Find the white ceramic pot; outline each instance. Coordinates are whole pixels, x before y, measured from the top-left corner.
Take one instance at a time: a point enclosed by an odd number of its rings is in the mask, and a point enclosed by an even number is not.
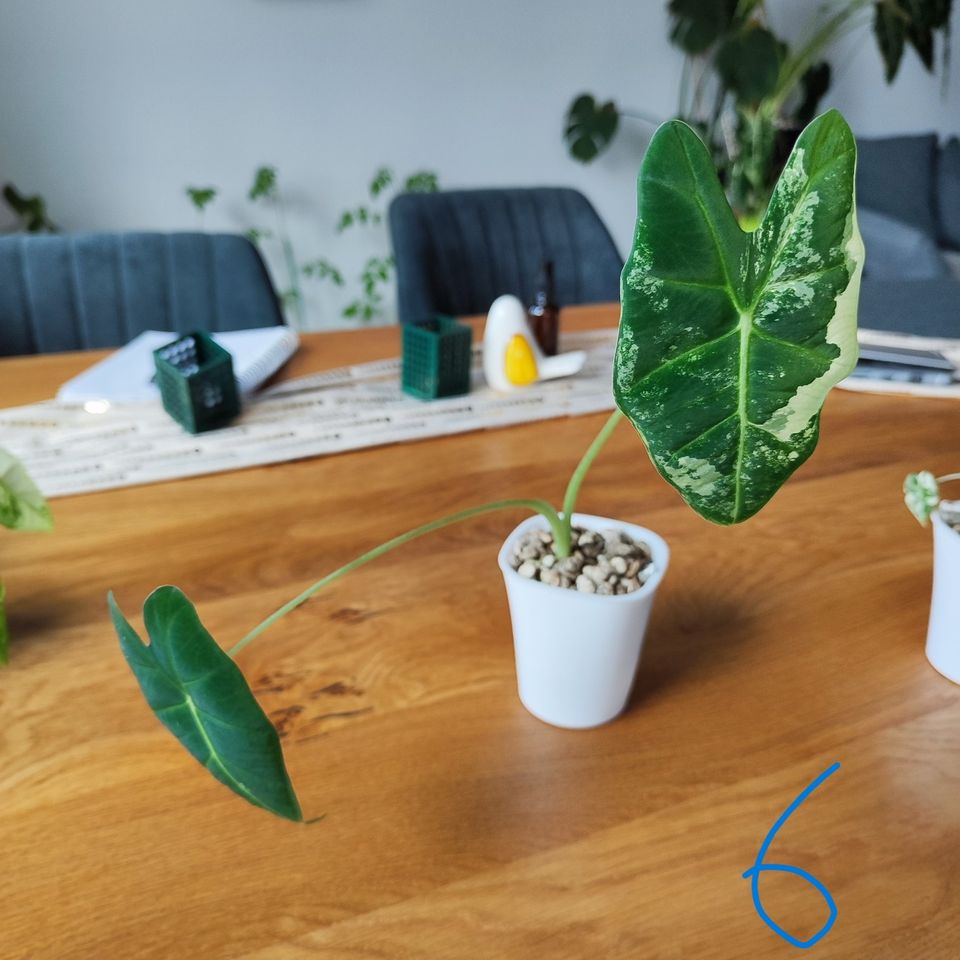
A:
[[[932,516],[934,536],[934,568],[932,600],[926,647],[926,655],[932,666],[944,676],[956,683],[960,683],[960,533],[954,530],[935,512]]]
[[[655,572],[638,591],[623,595],[603,596],[550,586],[521,576],[509,565],[510,548],[516,539],[530,529],[549,529],[546,520],[538,515],[520,524],[506,540],[497,558],[506,584],[513,629],[519,696],[529,713],[550,724],[567,728],[590,728],[610,721],[624,709],[632,687],[655,594],[668,565],[669,551],[666,542],[651,530],[602,517],[574,514],[574,523],[598,531],[615,528],[650,546]]]

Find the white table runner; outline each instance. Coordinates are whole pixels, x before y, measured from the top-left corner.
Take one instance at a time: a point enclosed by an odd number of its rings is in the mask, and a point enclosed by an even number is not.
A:
[[[582,372],[573,378],[540,383],[511,394],[497,394],[484,385],[478,347],[473,358],[473,391],[467,396],[422,402],[400,391],[400,360],[388,360],[347,367],[284,382],[249,400],[241,416],[228,428],[194,436],[185,433],[157,404],[114,407],[102,414],[88,412],[80,405],[51,401],[0,411],[0,443],[23,460],[45,496],[56,497],[221,472],[385,444],[560,417],[586,414],[613,409],[611,378],[616,333],[615,329],[566,334],[563,349],[584,349],[588,357]],[[852,390],[960,398],[960,383],[941,387],[849,379],[842,385]],[[960,342],[861,331],[862,342],[940,350],[960,368]]]
[[[103,413],[88,413],[82,406],[53,400],[0,411],[0,444],[22,459],[45,496],[56,497],[214,473],[385,444],[559,417],[580,415],[613,409],[611,375],[616,331],[603,330],[565,335],[563,349],[587,351],[586,365],[577,377],[540,383],[512,394],[496,394],[483,381],[478,347],[473,357],[473,392],[464,396],[424,402],[404,394],[400,388],[400,360],[388,360],[347,367],[284,382],[248,400],[241,416],[226,428],[194,436],[183,431],[157,403],[114,407]]]

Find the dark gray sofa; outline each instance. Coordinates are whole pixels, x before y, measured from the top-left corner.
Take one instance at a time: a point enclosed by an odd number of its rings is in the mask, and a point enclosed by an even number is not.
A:
[[[858,139],[857,199],[859,225],[868,248],[859,321],[862,327],[960,338],[960,139],[953,137],[940,144],[935,134]]]

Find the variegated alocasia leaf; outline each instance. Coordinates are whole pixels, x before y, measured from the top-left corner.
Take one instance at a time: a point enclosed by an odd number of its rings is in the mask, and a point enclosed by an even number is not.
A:
[[[176,587],[166,586],[156,589],[144,603],[144,623],[151,642],[146,646],[121,613],[111,593],[108,599],[113,621],[124,654],[149,705],[160,720],[211,774],[248,802],[296,822],[304,818],[285,767],[278,734],[253,695],[241,671],[204,628],[190,600]]]
[[[754,515],[811,454],[818,439],[820,409],[829,390],[852,370],[857,358],[856,314],[864,251],[855,216],[854,181],[856,150],[852,133],[840,114],[834,110],[814,120],[801,134],[777,184],[762,222],[753,234],[741,230],[724,195],[708,151],[693,130],[678,120],[660,126],[646,153],[638,181],[638,217],[633,247],[622,274],[622,311],[613,387],[618,405],[638,429],[658,470],[702,517],[726,525]]]
[[[0,525],[17,530],[49,530],[52,525],[52,519],[44,497],[30,478],[21,462],[0,447]]]

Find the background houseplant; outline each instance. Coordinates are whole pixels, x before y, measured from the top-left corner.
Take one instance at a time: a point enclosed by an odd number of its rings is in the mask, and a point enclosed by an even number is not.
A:
[[[843,118],[834,111],[811,123],[798,140],[758,231],[742,232],[724,196],[709,153],[690,126],[675,120],[662,126],[651,143],[638,178],[638,216],[634,245],[623,272],[621,325],[614,371],[614,391],[619,405],[581,459],[570,480],[560,509],[541,499],[501,500],[466,509],[390,539],[313,584],[255,627],[226,653],[203,627],[192,603],[175,587],[160,587],[144,603],[144,623],[151,642],[145,646],[110,595],[111,614],[125,655],[152,710],[210,772],[250,802],[296,821],[303,815],[286,772],[278,737],[232,658],[280,618],[350,571],[416,538],[486,512],[522,509],[541,514],[551,531],[557,556],[568,556],[576,500],[585,474],[622,418],[630,418],[657,469],[701,516],[721,524],[739,523],[759,511],[816,446],[821,406],[829,390],[856,362],[856,307],[863,256],[854,207],[855,143]]]
[[[260,248],[269,261],[271,254],[279,253],[283,266],[284,282],[276,284],[292,325],[299,330],[306,327],[303,279],[328,282],[345,289],[348,283],[341,269],[325,256],[302,261],[297,255],[288,229],[284,199],[280,191],[277,171],[274,166],[264,165],[256,169],[247,197],[250,202],[268,211],[273,223],[269,227],[261,224],[248,227],[244,234]],[[418,170],[399,182],[389,167],[381,166],[375,172],[368,185],[367,196],[363,202],[342,211],[337,218],[335,229],[337,235],[383,223],[385,207],[394,186],[403,192],[436,192],[439,188],[437,175],[433,171]],[[392,276],[394,267],[393,256],[388,252],[368,256],[352,286],[352,297],[340,311],[344,319],[372,322],[384,318],[384,291]],[[198,213],[202,230],[206,210],[217,198],[219,191],[215,186],[187,186],[184,192]]]
[[[812,23],[801,41],[792,46],[776,33],[764,0],[670,0],[671,41],[686,54],[677,115],[695,127],[710,147],[733,204],[745,224],[755,224],[764,209],[780,169],[800,129],[814,117],[819,102],[830,86],[832,69],[826,58],[837,39],[850,32],[871,29],[885,66],[886,82],[895,80],[907,47],[912,47],[928,70],[934,70],[936,34],[942,35],[943,58],[946,62],[952,0],[836,0],[823,6],[821,19]],[[611,101],[600,102],[590,93],[582,93],[571,102],[566,119],[565,138],[572,157],[588,163],[606,149],[617,134],[621,119],[649,121],[647,116]]]
[[[0,448],[0,525],[14,530],[33,531],[46,531],[52,527],[52,519],[44,498],[32,481],[21,463],[6,451]],[[0,664],[7,663],[9,637],[5,611],[5,588],[0,580]]]
[[[48,216],[46,200],[40,195],[29,196],[21,193],[13,183],[6,183],[0,192],[4,202],[16,219],[17,229],[30,233],[38,233],[55,232],[59,229]]]

